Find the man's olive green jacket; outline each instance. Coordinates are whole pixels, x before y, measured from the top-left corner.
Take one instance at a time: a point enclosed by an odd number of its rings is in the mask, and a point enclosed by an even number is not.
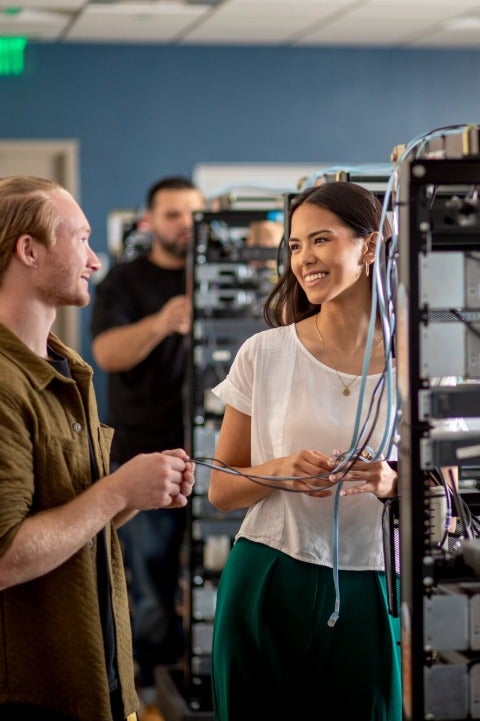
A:
[[[49,340],[51,347],[69,360],[73,380],[66,378],[26,347],[20,339],[0,323],[0,556],[5,553],[26,516],[67,503],[92,484],[87,428],[90,428],[96,462],[101,477],[108,473],[110,445],[114,430],[99,423],[90,366],[52,334]],[[82,721],[111,721],[107,677],[97,590],[96,537],[92,539],[60,567],[36,579],[0,591],[0,704],[12,702],[37,704]],[[128,600],[120,545],[113,525],[109,524],[105,530],[110,571],[119,674],[126,717],[138,707],[138,701],[135,690]]]

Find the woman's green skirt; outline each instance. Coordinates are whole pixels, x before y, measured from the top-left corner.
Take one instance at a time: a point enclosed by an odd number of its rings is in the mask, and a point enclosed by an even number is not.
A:
[[[327,626],[335,604],[335,591],[332,569],[296,560],[285,554],[262,544],[240,538],[233,547],[222,574],[217,595],[212,654],[212,689],[216,721],[299,721],[306,719],[333,721],[402,721],[400,638],[400,621],[388,614],[384,573],[368,571],[339,571],[340,615],[334,627]]]

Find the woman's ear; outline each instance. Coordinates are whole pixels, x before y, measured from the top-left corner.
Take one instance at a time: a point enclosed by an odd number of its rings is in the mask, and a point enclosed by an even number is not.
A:
[[[376,230],[368,235],[365,239],[365,249],[364,258],[366,261],[373,262],[375,258],[377,244],[383,242],[383,237],[381,233]]]

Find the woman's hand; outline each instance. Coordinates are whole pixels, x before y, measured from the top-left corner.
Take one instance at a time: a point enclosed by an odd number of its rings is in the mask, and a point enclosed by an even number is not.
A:
[[[355,456],[336,472],[330,474],[329,481],[337,483],[341,481],[349,482],[348,487],[341,487],[340,496],[354,495],[362,493],[373,493],[379,498],[387,498],[395,496],[397,491],[397,474],[384,459],[372,460],[370,454],[364,451],[361,456]],[[336,468],[342,462],[336,457],[341,455],[341,451],[335,451],[329,461],[331,467]],[[352,481],[356,485],[349,485]]]
[[[331,466],[329,463],[329,456],[318,451],[303,449],[296,453],[278,460],[278,466],[275,475],[288,477],[293,476],[295,480],[286,481],[280,480],[275,485],[289,489],[295,492],[304,492],[311,496],[318,497],[326,497],[332,494],[332,487],[336,481],[332,482],[329,477],[331,473]],[[305,480],[301,479],[304,475]]]

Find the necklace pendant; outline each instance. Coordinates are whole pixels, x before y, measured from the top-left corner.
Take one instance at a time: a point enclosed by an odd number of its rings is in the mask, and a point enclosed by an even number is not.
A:
[[[348,387],[345,387],[343,391],[343,395],[347,397],[348,396],[350,395],[350,391]]]

